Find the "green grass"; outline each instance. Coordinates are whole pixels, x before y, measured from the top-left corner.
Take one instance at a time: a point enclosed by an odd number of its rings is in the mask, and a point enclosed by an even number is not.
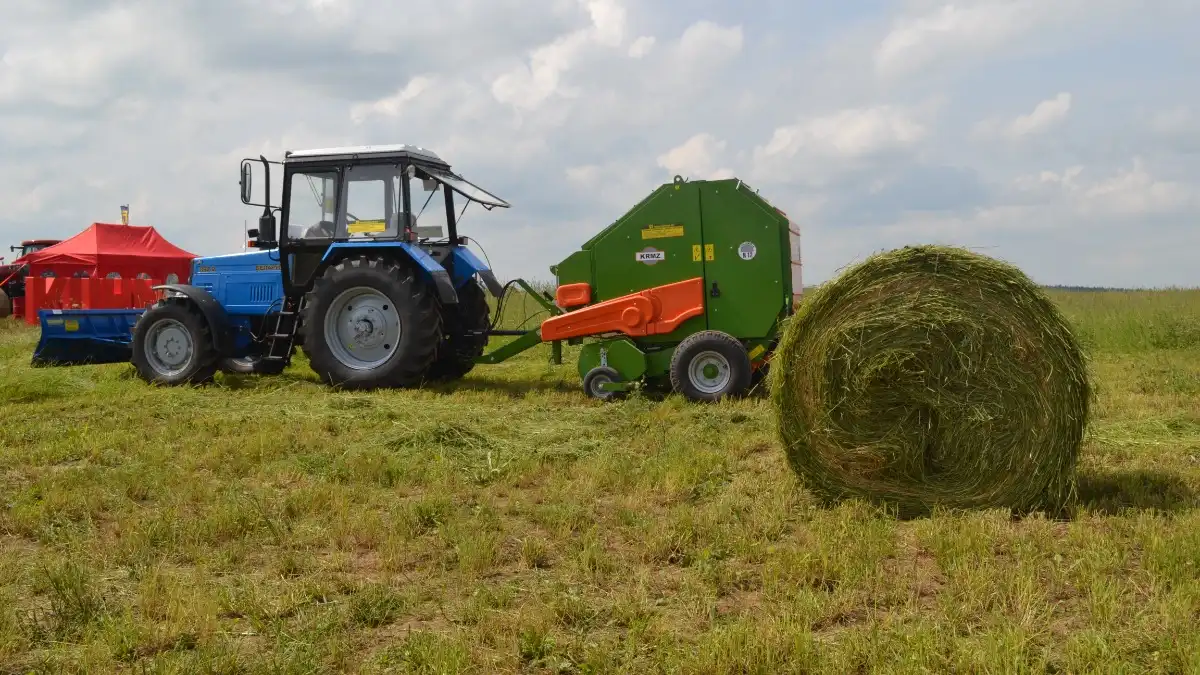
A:
[[[899,521],[857,502],[823,509],[798,485],[771,433],[772,410],[762,397],[710,407],[641,397],[604,405],[583,397],[571,361],[552,367],[545,347],[503,365],[479,368],[458,385],[411,392],[339,393],[320,386],[302,361],[278,379],[224,377],[205,389],[153,389],[134,379],[127,365],[34,370],[27,366],[37,333],[6,321],[0,335],[0,672],[413,672],[674,672],[1197,672],[1200,663],[1200,291],[1151,293],[1059,293],[1055,296],[1086,339],[1097,390],[1096,416],[1082,457],[1081,508],[1069,519],[1013,518],[1003,511],[970,512]]]

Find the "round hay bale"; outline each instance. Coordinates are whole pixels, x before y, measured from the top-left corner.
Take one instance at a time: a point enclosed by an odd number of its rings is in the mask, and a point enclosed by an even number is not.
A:
[[[927,512],[933,507],[962,508],[1008,507],[1014,510],[1060,509],[1074,497],[1075,465],[1088,420],[1091,394],[1085,358],[1065,318],[1044,292],[1021,271],[1006,263],[961,249],[918,245],[875,255],[813,291],[790,320],[772,359],[768,386],[776,410],[777,430],[792,468],[815,495],[828,501],[856,497],[895,507],[900,513]]]

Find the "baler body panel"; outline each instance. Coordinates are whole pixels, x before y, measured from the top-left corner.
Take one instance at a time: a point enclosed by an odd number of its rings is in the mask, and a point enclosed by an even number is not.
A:
[[[766,204],[745,185],[739,186],[736,180],[702,182],[700,192],[704,247],[704,272],[707,297],[707,327],[746,340],[767,336],[791,301],[786,218]]]

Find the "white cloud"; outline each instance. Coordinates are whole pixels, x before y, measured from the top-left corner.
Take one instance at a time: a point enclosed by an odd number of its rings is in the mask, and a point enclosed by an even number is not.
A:
[[[654,46],[656,41],[653,36],[641,36],[634,41],[629,47],[628,54],[631,58],[639,59],[650,53]]]
[[[1062,124],[1068,117],[1072,107],[1072,95],[1068,92],[1060,92],[1055,97],[1039,102],[1031,112],[1017,116],[1016,118],[1006,122],[996,118],[990,118],[975,125],[974,134],[977,138],[996,138],[1011,141],[1045,133],[1051,129]]]
[[[740,52],[743,46],[743,32],[741,26],[726,27],[707,20],[701,20],[692,24],[683,32],[678,45],[679,56],[687,59],[720,60],[726,59]]]
[[[1020,137],[1043,132],[1065,120],[1071,108],[1072,98],[1070,93],[1062,92],[1054,98],[1040,102],[1030,114],[1020,116],[1011,123],[1008,128],[1009,135],[1013,137]]]
[[[879,71],[888,74],[901,74],[917,70],[933,62],[965,53],[983,52],[997,48],[1029,26],[1040,15],[1039,7],[1042,3],[1031,0],[1008,0],[963,5],[957,4],[945,4],[918,16],[898,18],[879,44],[874,54],[875,65]]]
[[[1147,168],[1143,159],[1139,157],[1132,159],[1131,166],[1116,171],[1104,178],[1090,178],[1092,173],[1079,164],[1059,172],[1043,171],[1036,175],[1023,176],[1013,181],[1018,190],[1066,205],[1076,216],[1107,219],[1127,217],[1143,217],[1186,212],[1190,208],[1200,207],[1200,198],[1192,187],[1179,182],[1156,177]]]
[[[432,86],[438,84],[434,78],[427,76],[418,76],[413,78],[401,89],[392,95],[369,103],[360,103],[353,106],[351,110],[351,117],[357,124],[371,116],[396,117],[402,113],[408,103],[412,102]]]
[[[725,154],[727,143],[716,138],[710,133],[701,133],[693,136],[682,144],[658,156],[656,164],[674,175],[681,175],[687,178],[714,180],[732,177],[734,173],[732,169],[721,166],[720,156]]]
[[[846,109],[826,115],[807,117],[793,124],[776,128],[767,142],[753,150],[755,176],[773,177],[796,177],[802,174],[828,175],[879,156],[912,149],[927,136],[928,130],[913,111],[888,105]]]
[[[556,94],[575,96],[575,90],[562,88],[562,77],[593,47],[616,48],[622,44],[626,30],[626,11],[617,0],[583,0],[590,18],[590,25],[561,36],[550,43],[536,48],[531,52],[528,65],[517,66],[496,78],[492,85],[492,92],[497,100],[519,109],[534,109]]]

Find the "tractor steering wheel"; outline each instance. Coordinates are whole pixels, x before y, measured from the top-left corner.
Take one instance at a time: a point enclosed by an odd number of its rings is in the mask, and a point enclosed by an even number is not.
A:
[[[335,230],[335,225],[332,221],[322,220],[305,230],[304,239],[315,238],[333,238]]]

